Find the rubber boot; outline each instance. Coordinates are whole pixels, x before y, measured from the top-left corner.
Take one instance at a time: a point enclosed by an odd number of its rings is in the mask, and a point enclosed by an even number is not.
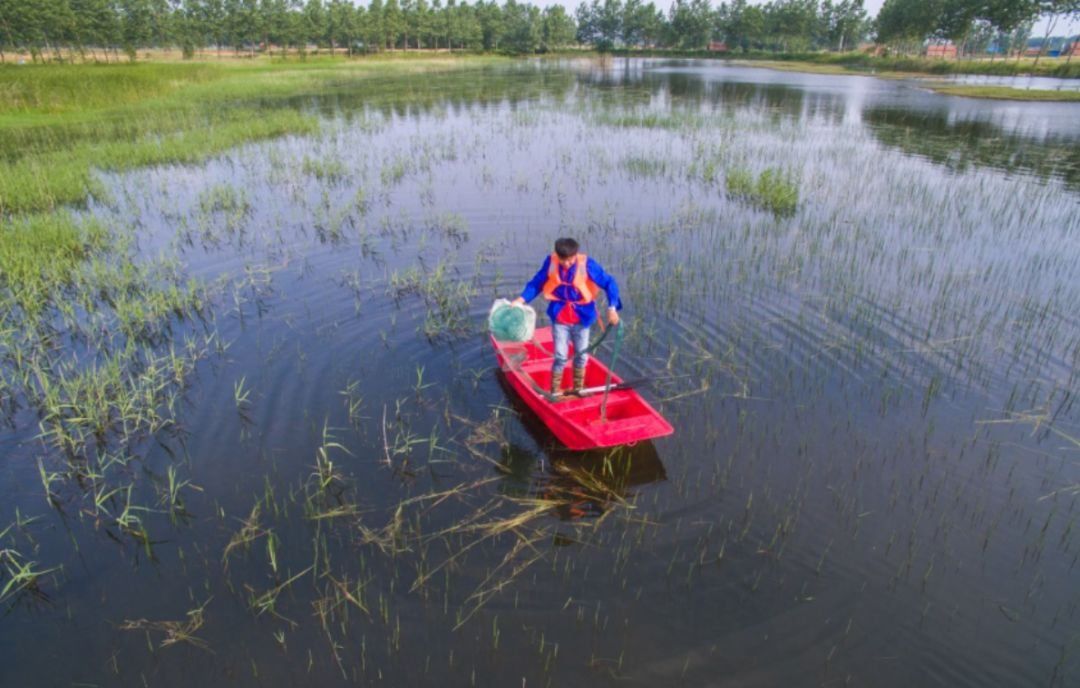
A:
[[[552,373],[550,387],[550,394],[553,396],[559,396],[561,391],[562,371],[553,371]]]
[[[573,377],[573,390],[575,394],[579,394],[584,388],[585,368],[574,368]]]

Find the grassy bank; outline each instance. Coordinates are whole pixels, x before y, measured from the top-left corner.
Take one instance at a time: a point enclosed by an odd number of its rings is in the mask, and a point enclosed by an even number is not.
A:
[[[194,163],[241,143],[292,133],[311,133],[317,126],[315,119],[300,112],[285,100],[303,94],[364,89],[374,100],[395,98],[415,86],[402,76],[479,68],[506,59],[494,57],[441,57],[436,58],[347,60],[336,58],[284,61],[265,59],[243,63],[148,63],[100,65],[40,65],[0,67],[0,154],[0,215],[45,211],[79,202],[96,192],[92,169],[121,170],[149,164]]]
[[[927,87],[941,94],[976,98],[1006,100],[1060,102],[1080,102],[1080,91],[1025,89],[1020,89],[1001,86],[992,86],[957,84],[930,82]]]

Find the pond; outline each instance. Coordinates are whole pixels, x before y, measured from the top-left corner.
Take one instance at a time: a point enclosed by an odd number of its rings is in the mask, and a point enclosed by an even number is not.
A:
[[[907,82],[780,72],[706,62],[620,59],[530,62],[416,79],[392,100],[346,89],[292,100],[288,106],[321,117],[320,133],[243,145],[207,163],[98,174],[106,193],[80,212],[132,237],[134,254],[208,286],[211,306],[161,335],[159,350],[203,349],[175,400],[175,412],[106,483],[48,486],[61,457],[41,440],[38,415],[12,406],[0,438],[6,540],[48,572],[37,590],[9,598],[0,635],[3,685],[801,685],[1074,685],[1080,678],[1080,508],[1080,317],[1080,104],[975,101],[928,93]],[[641,393],[676,427],[673,436],[631,447],[579,455],[562,449],[505,386],[484,330],[490,303],[517,295],[559,236],[572,236],[620,282],[625,336],[615,372],[653,380]]]

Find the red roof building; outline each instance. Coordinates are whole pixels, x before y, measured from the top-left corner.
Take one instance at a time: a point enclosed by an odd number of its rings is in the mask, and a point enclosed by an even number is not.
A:
[[[925,57],[929,58],[946,59],[957,59],[957,47],[951,43],[944,44],[931,44],[926,47],[925,53]]]

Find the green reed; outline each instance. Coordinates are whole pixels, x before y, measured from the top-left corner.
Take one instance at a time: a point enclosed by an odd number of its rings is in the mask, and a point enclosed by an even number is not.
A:
[[[753,173],[743,169],[731,169],[726,172],[726,187],[729,194],[778,215],[790,215],[797,209],[799,200],[798,187],[791,176],[773,168],[763,170],[755,179]]]

